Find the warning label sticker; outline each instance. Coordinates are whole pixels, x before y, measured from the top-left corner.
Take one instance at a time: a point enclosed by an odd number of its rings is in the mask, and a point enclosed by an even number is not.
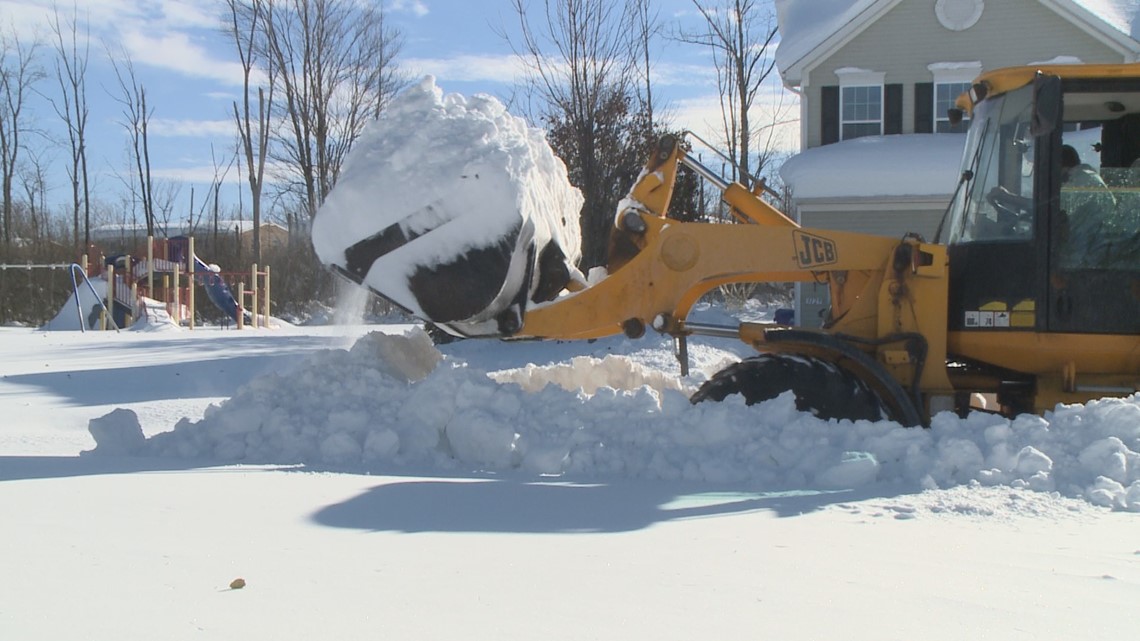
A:
[[[1006,329],[1019,328],[1032,328],[1035,324],[1035,304],[1033,300],[1029,299],[1017,303],[1011,312],[1006,302],[994,301],[983,304],[978,310],[964,311],[964,327],[971,329],[1001,328]]]
[[[965,314],[965,327],[970,328],[979,328],[1010,327],[1010,322],[1009,313],[1003,311],[999,312],[989,311],[967,311]]]

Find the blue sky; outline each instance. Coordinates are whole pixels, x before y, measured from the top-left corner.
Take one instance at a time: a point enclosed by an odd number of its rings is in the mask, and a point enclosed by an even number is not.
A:
[[[146,89],[153,112],[150,139],[153,173],[169,190],[178,189],[179,210],[189,211],[191,185],[199,206],[214,169],[214,161],[230,157],[234,143],[234,129],[228,114],[240,88],[241,74],[233,47],[218,27],[225,11],[216,0],[77,0],[79,14],[90,22],[91,42],[87,95],[90,109],[89,159],[99,200],[117,204],[127,176],[127,137],[120,123],[122,106],[111,96],[119,94],[104,43],[123,48],[134,62],[136,75]],[[398,61],[412,79],[430,72],[445,91],[469,94],[484,91],[508,100],[523,73],[508,44],[497,31],[517,32],[518,22],[510,0],[385,0],[386,17],[403,32],[404,45]],[[656,64],[654,86],[674,124],[710,135],[718,116],[714,72],[708,50],[663,38]],[[38,87],[44,94],[58,93],[48,19],[57,0],[0,0],[0,29],[16,29],[25,41],[38,35],[45,41],[41,59],[49,76]],[[62,164],[70,152],[41,138],[33,147],[46,163],[54,163],[49,205],[70,201]],[[699,27],[702,19],[695,12],[691,0],[659,0],[654,3],[666,31]],[[39,98],[28,105],[37,126],[58,138],[63,130],[49,103]],[[776,81],[763,101],[782,101],[788,119],[798,115],[794,96],[781,92]],[[231,170],[226,202],[236,202],[239,187],[236,170]],[[799,130],[792,124],[783,145],[794,146]],[[62,15],[70,14],[70,4],[59,0]]]

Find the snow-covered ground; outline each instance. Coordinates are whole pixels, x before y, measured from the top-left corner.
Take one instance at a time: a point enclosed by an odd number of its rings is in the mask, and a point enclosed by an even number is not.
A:
[[[0,328],[0,541],[0,639],[758,639],[1042,639],[1119,639],[1133,637],[1140,579],[1140,399],[1106,400],[1010,421],[979,415],[963,421],[944,415],[928,430],[869,423],[825,422],[796,412],[789,397],[748,408],[737,401],[691,407],[685,395],[722,364],[749,352],[733,342],[693,341],[693,376],[680,379],[669,342],[655,336],[582,342],[463,341],[436,349],[411,325],[251,330],[68,332]]]

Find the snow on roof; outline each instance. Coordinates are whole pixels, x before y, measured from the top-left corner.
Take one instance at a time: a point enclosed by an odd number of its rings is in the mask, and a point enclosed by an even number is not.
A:
[[[1140,41],[1140,0],[1074,0],[1074,2],[1100,18],[1110,26],[1136,40]]]
[[[958,134],[905,134],[899,135],[864,137],[809,149],[788,160],[780,169],[782,180],[792,189],[795,199],[838,197],[912,196],[934,196],[952,193],[966,136]]]
[[[782,75],[793,65],[868,8],[880,0],[775,0],[780,41],[776,48],[775,61]]]
[[[789,78],[787,74],[789,70],[834,35],[847,26],[868,16],[870,11],[888,0],[775,0],[780,39],[775,55],[776,63],[787,85],[799,85],[799,78]],[[1086,10],[1115,30],[1135,40],[1140,41],[1140,0],[1066,0]]]

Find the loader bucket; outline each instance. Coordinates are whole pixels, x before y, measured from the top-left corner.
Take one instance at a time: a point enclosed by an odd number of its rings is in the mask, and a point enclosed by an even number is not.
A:
[[[348,278],[367,287],[415,315],[462,336],[509,336],[520,329],[527,306],[553,299],[573,279],[583,278],[574,265],[580,256],[579,212],[583,198],[568,182],[564,165],[554,156],[540,131],[529,127],[492,97],[444,95],[429,77],[399,95],[356,142],[341,171],[340,179],[313,220],[312,239],[320,260]]]

